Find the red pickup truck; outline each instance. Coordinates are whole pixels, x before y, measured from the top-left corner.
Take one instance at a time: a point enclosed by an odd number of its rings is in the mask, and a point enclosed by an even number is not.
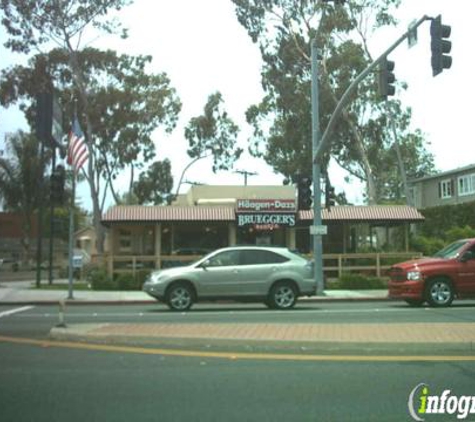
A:
[[[437,307],[450,306],[454,298],[475,298],[475,238],[458,240],[438,252],[432,257],[423,258],[396,264],[390,268],[389,298],[402,299],[412,306],[419,306],[427,301],[429,305]]]

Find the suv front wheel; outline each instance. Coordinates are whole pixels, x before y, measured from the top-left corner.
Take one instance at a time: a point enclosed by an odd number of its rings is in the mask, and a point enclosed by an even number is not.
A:
[[[166,296],[166,303],[168,304],[169,308],[175,311],[186,311],[192,306],[194,298],[193,289],[186,283],[178,282],[169,287]]]
[[[289,282],[279,282],[274,285],[270,290],[268,298],[266,302],[267,306],[273,309],[279,309],[284,310],[293,308],[297,300],[297,291],[293,283]]]

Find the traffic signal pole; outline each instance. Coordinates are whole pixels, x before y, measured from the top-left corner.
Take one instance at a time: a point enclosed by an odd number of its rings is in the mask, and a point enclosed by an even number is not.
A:
[[[311,89],[312,107],[312,136],[313,162],[312,166],[314,199],[313,204],[313,223],[314,229],[322,226],[321,185],[321,170],[320,161],[324,152],[328,147],[330,140],[330,136],[336,123],[344,108],[350,102],[350,96],[359,83],[369,74],[374,71],[381,62],[406,39],[412,36],[413,32],[425,21],[435,19],[425,15],[419,20],[382,54],[357,76],[347,89],[338,103],[322,136],[320,136],[318,70],[318,52],[316,41],[312,39],[311,48],[311,75],[312,85]],[[317,233],[313,234],[313,247],[315,267],[314,274],[314,278],[317,288],[317,295],[322,295],[324,290],[322,235]],[[446,46],[444,53],[450,51]],[[449,67],[448,60],[447,62],[445,68]]]
[[[312,105],[312,148],[314,157],[318,149],[320,138],[319,107],[318,66],[318,51],[315,39],[311,44],[311,59],[312,91],[311,95]],[[314,195],[313,206],[313,226],[322,226],[321,205],[321,170],[319,160],[313,160],[312,170],[313,180],[313,191]],[[322,235],[318,234],[313,234],[313,241],[314,265],[314,278],[317,288],[317,295],[322,295],[324,291],[323,264],[323,260]]]

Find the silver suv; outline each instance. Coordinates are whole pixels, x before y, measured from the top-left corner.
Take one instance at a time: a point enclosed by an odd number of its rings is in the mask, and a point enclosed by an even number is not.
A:
[[[144,291],[156,299],[166,302],[172,310],[184,311],[190,308],[195,301],[206,300],[228,299],[247,301],[263,301],[268,307],[276,309],[289,309],[294,306],[299,296],[310,296],[316,294],[316,285],[312,277],[313,273],[313,263],[283,247],[250,247],[230,247],[217,250],[207,255],[196,262],[187,266],[153,271],[143,286]]]

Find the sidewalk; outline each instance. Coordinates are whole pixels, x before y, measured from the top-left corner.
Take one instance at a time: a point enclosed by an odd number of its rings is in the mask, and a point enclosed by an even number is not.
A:
[[[116,323],[99,323],[97,324],[74,324],[63,327],[54,327],[50,332],[50,337],[56,340],[67,341],[80,341],[119,344],[130,344],[137,348],[141,345],[157,345],[161,347],[204,349],[208,351],[212,348],[251,351],[261,350],[266,352],[279,350],[285,352],[338,354],[345,353],[381,353],[391,355],[418,354],[437,355],[459,353],[468,356],[475,356],[475,323],[394,323],[390,324],[368,323],[239,323]]]
[[[73,299],[68,299],[68,290],[49,290],[35,289],[35,281],[26,281],[4,282],[0,281],[0,304],[56,304],[60,301],[65,300],[69,304],[152,304],[158,302],[143,291],[107,291],[79,290],[75,291],[73,286]],[[324,296],[303,297],[298,300],[302,302],[306,301],[355,300],[387,300],[387,290],[326,290]],[[56,280],[55,284],[67,284],[67,280]]]

